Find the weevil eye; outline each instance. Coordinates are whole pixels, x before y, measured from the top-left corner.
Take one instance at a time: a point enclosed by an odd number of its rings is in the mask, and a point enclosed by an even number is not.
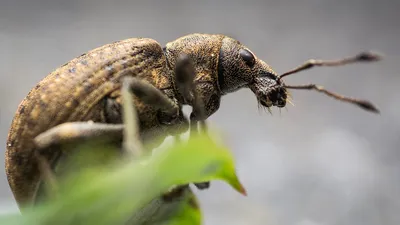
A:
[[[241,57],[249,67],[250,67],[254,66],[255,62],[255,58],[253,54],[249,51],[245,49],[240,49],[239,53]]]

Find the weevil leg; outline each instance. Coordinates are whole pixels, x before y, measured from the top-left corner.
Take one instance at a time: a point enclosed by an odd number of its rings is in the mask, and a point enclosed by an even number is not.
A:
[[[197,126],[199,122],[201,126],[200,128],[205,132],[207,131],[207,125],[205,121],[206,117],[211,113],[215,111],[219,106],[219,102],[216,106],[216,108],[214,111],[213,106],[209,107],[211,111],[206,109],[206,105],[203,101],[204,97],[201,91],[204,87],[204,90],[213,89],[206,86],[210,84],[204,83],[195,83],[195,76],[196,74],[194,66],[189,56],[185,54],[181,54],[178,59],[176,63],[175,74],[175,79],[176,85],[179,91],[183,95],[184,101],[193,106],[193,111],[190,117],[191,125],[191,132],[195,133],[199,130]],[[207,95],[211,94],[209,98],[214,98],[214,95],[211,93],[207,93]]]
[[[57,181],[53,172],[51,166],[44,156],[40,155],[38,151],[33,152],[38,163],[38,168],[41,175],[44,181],[45,188],[47,189],[47,194],[48,192],[53,199],[57,194],[58,186]]]
[[[108,140],[114,143],[120,143],[122,139],[123,125],[109,124],[86,122],[70,122],[68,123],[64,123],[54,127],[40,134],[34,138],[34,142],[37,147],[33,153],[38,165],[38,169],[42,178],[44,187],[51,198],[56,197],[58,188],[56,176],[52,165],[52,161],[61,155],[53,151],[54,149],[64,144],[68,144],[81,143],[85,141],[96,140]],[[36,196],[34,201],[37,201],[38,196]]]
[[[148,82],[144,80],[134,77],[124,77],[124,81],[127,91],[130,91],[137,97],[146,104],[150,105],[156,108],[156,109],[160,109],[163,114],[165,120],[165,123],[172,122],[179,116],[179,112],[180,108],[176,102],[169,98],[161,91]]]
[[[79,141],[86,139],[101,138],[114,138],[123,140],[123,149],[136,155],[140,154],[143,148],[139,137],[139,133],[137,117],[137,113],[134,104],[132,104],[133,94],[144,102],[162,110],[164,112],[172,117],[178,117],[175,115],[179,114],[179,108],[176,103],[163,94],[162,92],[149,83],[140,79],[131,76],[123,78],[121,92],[123,104],[123,119],[118,119],[122,115],[118,114],[114,115],[117,110],[107,108],[119,106],[112,101],[107,100],[107,106],[105,110],[107,114],[107,118],[111,124],[101,123],[74,122],[61,124],[39,135],[35,140],[39,149],[43,149],[55,144],[60,144],[68,142]],[[114,124],[122,121],[126,126],[122,124]]]
[[[177,88],[182,95],[186,103],[191,104],[193,108],[193,112],[190,116],[190,130],[191,134],[195,134],[198,130],[198,118],[203,118],[200,120],[204,120],[204,116],[205,114],[204,110],[204,106],[201,97],[200,99],[198,94],[194,80],[196,74],[194,66],[189,56],[185,54],[181,54],[178,59],[176,63],[175,72],[175,80]],[[196,117],[194,112],[196,112]]]
[[[192,113],[190,116],[190,133],[189,137],[193,137],[195,135],[199,132],[200,132],[198,127],[199,125],[199,121],[196,119],[195,114]],[[194,184],[197,188],[201,190],[206,189],[210,187],[210,182],[203,182],[199,183],[194,183]],[[200,126],[203,128],[200,130],[206,133],[207,129],[207,126],[205,120],[200,120]]]
[[[175,67],[175,80],[177,89],[184,99],[185,102],[189,103],[193,102],[195,97],[193,92],[194,88],[194,81],[196,73],[195,70],[193,63],[189,56],[185,54],[181,54],[178,58]]]
[[[147,83],[131,77],[125,77],[122,82],[121,94],[123,105],[122,120],[123,124],[113,124],[86,122],[71,122],[58,125],[38,135],[34,140],[39,153],[37,158],[42,175],[48,185],[52,189],[56,189],[56,183],[54,174],[48,160],[40,154],[53,146],[68,143],[78,143],[87,140],[94,140],[109,139],[118,143],[122,142],[122,146],[123,152],[128,153],[136,157],[142,155],[143,151],[142,143],[139,136],[139,132],[136,109],[132,101],[134,94],[145,103],[158,107],[168,114],[175,115],[178,107],[173,101],[169,99],[160,91],[153,86]],[[106,113],[113,113],[113,110],[106,107]],[[107,106],[113,106],[113,102],[107,101]],[[112,119],[118,115],[113,116],[110,114]]]
[[[39,151],[43,151],[54,145],[58,145],[66,143],[70,143],[83,141],[91,139],[113,138],[122,140],[124,125],[120,124],[110,124],[87,122],[67,122],[54,127],[42,133],[35,137],[34,141]]]
[[[175,79],[176,85],[179,91],[184,99],[184,101],[191,104],[193,108],[193,111],[190,116],[190,123],[189,127],[190,131],[190,138],[197,134],[199,130],[198,126],[200,121],[201,129],[203,132],[207,132],[207,125],[205,121],[205,108],[201,98],[199,96],[194,80],[196,75],[194,66],[189,56],[185,54],[181,54],[178,59],[176,63],[175,72]],[[202,183],[195,183],[194,185],[199,189],[204,189],[209,188],[211,182],[204,182]]]
[[[124,77],[123,82],[121,93],[123,102],[123,120],[125,125],[124,134],[123,149],[127,152],[131,153],[135,157],[140,157],[143,153],[143,148],[142,143],[139,136],[139,127],[136,109],[132,102],[133,96],[132,91],[138,92],[138,97],[145,100],[147,96],[151,94],[149,91],[149,93],[137,91],[142,87],[147,87],[144,85],[137,86],[140,88],[134,89],[135,85],[140,81],[132,77]]]
[[[129,101],[133,98],[132,94],[139,98],[142,101],[147,104],[151,105],[157,109],[160,109],[158,116],[158,118],[162,124],[170,126],[171,128],[169,132],[171,135],[175,136],[175,140],[179,141],[179,134],[183,132],[187,126],[187,119],[185,118],[181,108],[176,101],[167,97],[166,93],[164,93],[146,81],[133,77],[126,77],[124,80],[125,86],[125,91],[121,92],[124,93],[126,97],[126,103],[124,100],[124,105],[127,104],[131,105]],[[131,111],[124,114],[127,115],[132,115]],[[126,119],[128,122],[129,120],[127,117]],[[127,109],[131,107],[130,105]]]
[[[124,116],[126,127],[125,134],[132,134],[125,137],[125,145],[127,149],[132,148],[133,145],[137,146],[137,143],[142,143],[138,140],[137,121],[136,112],[133,105],[131,100],[133,96],[130,91],[146,103],[152,105],[159,106],[157,104],[161,102],[161,107],[167,115],[174,116],[178,117],[180,113],[175,111],[178,106],[169,99],[160,91],[153,86],[137,79],[130,77],[126,77],[123,82],[122,92],[122,96],[124,100]],[[187,189],[187,185],[181,185],[183,186],[174,187],[162,194],[162,199],[169,202],[173,201],[182,195],[182,191]],[[130,131],[127,129],[131,129]]]
[[[76,122],[64,123],[54,127],[38,135],[34,140],[39,154],[36,154],[40,170],[47,186],[54,190],[56,186],[56,183],[54,174],[48,160],[40,154],[53,146],[68,143],[77,143],[88,140],[97,140],[106,139],[114,141],[118,140],[118,142],[122,141],[122,148],[125,153],[128,153],[134,156],[140,156],[143,150],[139,136],[136,111],[132,102],[131,86],[135,87],[133,80],[125,79],[124,78],[121,93],[122,91],[123,109],[123,119],[124,124],[111,124],[87,122]],[[113,112],[110,109],[108,113]]]
[[[181,122],[180,116],[182,115],[181,110],[176,101],[170,99],[167,95],[147,81],[131,76],[125,76],[120,80],[122,81],[121,96],[122,103],[117,103],[113,97],[105,99],[105,118],[108,123],[123,123],[127,124],[126,128],[131,130],[125,130],[124,142],[123,146],[128,152],[132,152],[137,155],[140,154],[142,147],[141,141],[139,137],[138,123],[137,118],[137,111],[132,101],[134,96],[141,100],[144,103],[153,107],[157,110],[158,108],[158,118],[161,124],[170,125]],[[121,104],[126,106],[121,111]]]
[[[211,115],[219,109],[220,103],[220,96],[216,93],[211,93],[206,90],[212,90],[212,84],[208,83],[197,83],[193,91],[195,96],[195,102],[194,100],[193,110],[190,116],[190,128],[191,126],[190,132],[190,136],[195,135],[199,132],[203,132],[203,133],[207,134],[208,128],[206,121],[205,121],[207,117]],[[205,182],[201,183],[195,184],[199,189],[204,189],[209,188],[211,182]],[[206,99],[206,103],[203,103],[203,99]],[[200,129],[197,127],[200,126]]]

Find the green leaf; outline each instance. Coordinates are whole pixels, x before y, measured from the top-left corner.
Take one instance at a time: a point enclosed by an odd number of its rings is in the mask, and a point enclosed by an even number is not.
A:
[[[24,217],[16,216],[7,217],[7,224],[32,225],[59,224],[57,225],[82,224],[88,225],[95,224],[101,225],[122,224],[131,218],[133,214],[138,212],[147,204],[166,191],[172,186],[214,180],[223,180],[244,195],[246,193],[235,172],[235,166],[233,157],[227,148],[216,144],[207,136],[199,135],[184,143],[179,144],[160,152],[156,152],[150,157],[144,157],[139,160],[133,160],[117,161],[118,165],[99,167],[87,168],[69,177],[68,182],[61,182],[62,186],[54,199],[40,206],[24,209]],[[169,224],[199,224],[201,220],[201,214],[199,210],[192,207],[188,202],[182,201]],[[192,192],[192,197],[186,198],[193,200],[194,196]],[[0,221],[4,222],[4,216]]]
[[[135,217],[130,220],[135,222],[127,224],[138,224],[145,225],[149,224],[154,225],[172,225],[176,224],[185,225],[202,225],[202,214],[196,197],[190,188],[183,188],[178,198],[174,198],[171,202],[169,199],[168,203],[159,198],[155,199],[149,204],[139,212],[135,214]]]
[[[166,222],[162,223],[162,225],[201,225],[202,223],[202,215],[199,209],[198,204],[196,199],[192,198],[187,198],[185,202],[184,200],[181,204],[179,211],[173,215],[173,217]]]
[[[174,147],[166,151],[152,156],[149,162],[153,162],[155,166],[151,168],[157,170],[158,177],[157,178],[159,183],[178,184],[186,184],[189,180],[193,183],[203,182],[211,180],[222,180],[226,182],[239,192],[245,195],[246,193],[237,176],[235,170],[234,158],[230,151],[224,146],[217,145],[206,135],[199,135],[191,138],[187,144],[183,143],[178,144]],[[160,168],[168,168],[167,170],[163,170]]]

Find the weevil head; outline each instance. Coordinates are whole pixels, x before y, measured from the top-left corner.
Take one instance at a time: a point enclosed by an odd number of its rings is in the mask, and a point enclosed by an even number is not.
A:
[[[250,88],[256,96],[258,101],[262,106],[267,107],[275,106],[283,108],[286,104],[286,91],[284,84],[278,76],[265,62],[260,59],[250,50],[238,41],[230,37],[223,35],[201,34],[190,34],[167,44],[165,50],[169,65],[172,69],[174,67],[177,59],[181,53],[185,53],[193,60],[198,79],[211,80],[205,77],[209,75],[215,79],[218,87],[222,95],[233,92],[242,88]]]
[[[249,87],[256,96],[259,103],[263,106],[268,108],[272,106],[284,107],[286,104],[287,93],[283,82],[275,72],[271,69],[269,65],[257,57],[252,51],[235,39],[226,36],[222,41],[221,48],[219,53],[218,72],[218,77],[220,89],[224,94],[232,92],[244,87]]]

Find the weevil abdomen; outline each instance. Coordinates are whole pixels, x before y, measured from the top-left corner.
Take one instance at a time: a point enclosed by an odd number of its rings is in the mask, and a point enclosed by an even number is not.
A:
[[[90,51],[72,60],[48,75],[35,86],[20,104],[11,125],[7,141],[6,160],[6,172],[9,183],[17,202],[21,204],[28,202],[34,197],[39,180],[39,173],[36,162],[33,157],[34,146],[33,139],[41,133],[61,123],[79,121],[107,122],[107,116],[104,111],[104,99],[109,97],[119,103],[120,99],[119,92],[121,85],[120,80],[121,76],[135,76],[146,80],[159,89],[166,90],[173,88],[163,51],[158,42],[147,38],[133,38],[105,45]],[[142,103],[139,99],[135,98],[134,102],[138,112],[141,131],[151,130],[162,133],[156,111],[153,107]],[[51,161],[54,157],[50,152],[46,159]]]

